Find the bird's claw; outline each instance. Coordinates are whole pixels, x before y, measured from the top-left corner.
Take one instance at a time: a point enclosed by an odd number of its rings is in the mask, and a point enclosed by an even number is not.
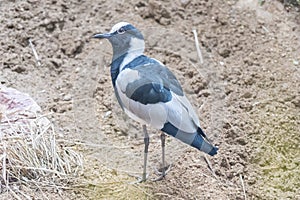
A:
[[[163,179],[164,179],[164,178],[168,172],[169,172],[171,168],[171,164],[168,165],[164,167],[159,169],[155,168],[154,167],[155,173],[156,174],[159,176],[151,181],[153,181],[156,182],[154,181],[159,181]]]
[[[148,172],[147,174],[143,174],[142,177],[141,177],[137,175],[129,174],[131,176],[137,178],[137,180],[129,183],[132,184],[136,184],[144,182],[148,179],[149,175]]]

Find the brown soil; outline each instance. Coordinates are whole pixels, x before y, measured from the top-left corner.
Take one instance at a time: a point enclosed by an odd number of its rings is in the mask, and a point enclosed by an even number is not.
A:
[[[245,199],[244,194],[249,199],[300,199],[300,159],[300,123],[300,76],[299,72],[300,60],[300,15],[294,8],[287,10],[279,1],[265,1],[261,6],[258,0],[221,0],[209,1],[205,0],[147,1],[104,1],[56,0],[48,1],[26,0],[2,0],[0,4],[0,36],[1,48],[0,83],[30,94],[39,104],[55,125],[61,137],[78,143],[86,160],[81,185],[58,194],[55,190],[45,191],[49,199]],[[214,173],[210,170],[201,152],[168,138],[167,149],[167,160],[173,166],[164,181],[144,183],[134,186],[127,183],[134,180],[126,174],[141,173],[143,143],[140,125],[132,121],[122,113],[115,100],[109,72],[109,67],[112,51],[108,42],[89,39],[93,33],[108,31],[112,25],[121,21],[131,22],[144,33],[146,41],[146,54],[162,61],[175,73],[185,89],[187,95],[199,113],[201,124],[209,136],[220,149],[217,156],[208,157]],[[159,132],[151,129],[150,161],[149,166],[150,178],[154,178],[154,168],[158,168],[160,157]],[[204,64],[199,64],[192,29],[197,29],[201,49],[204,57]],[[42,64],[38,66],[28,43],[29,37],[34,44]],[[36,199],[40,199],[38,194],[29,194]],[[0,198],[7,199],[7,194],[0,194]]]

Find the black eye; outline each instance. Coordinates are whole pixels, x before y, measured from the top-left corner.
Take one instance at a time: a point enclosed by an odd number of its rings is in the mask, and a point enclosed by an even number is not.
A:
[[[119,34],[121,34],[125,33],[125,30],[122,26],[121,28],[117,30],[118,35]]]

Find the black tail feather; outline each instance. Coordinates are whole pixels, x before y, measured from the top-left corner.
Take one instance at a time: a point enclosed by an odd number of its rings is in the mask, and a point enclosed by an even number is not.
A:
[[[199,134],[205,138],[205,139],[209,141],[207,136],[204,132],[200,127],[198,127],[197,132]]]

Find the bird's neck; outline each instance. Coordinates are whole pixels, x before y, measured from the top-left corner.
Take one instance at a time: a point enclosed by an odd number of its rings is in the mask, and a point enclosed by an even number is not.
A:
[[[145,44],[143,39],[136,38],[132,38],[127,48],[122,48],[121,49],[126,50],[120,54],[120,49],[121,48],[116,49],[114,49],[113,62],[118,59],[119,60],[121,59],[118,57],[122,57],[122,59],[120,63],[119,64],[119,71],[123,71],[122,70],[125,66],[136,58],[144,54]]]
[[[144,50],[143,50],[139,49],[141,50],[130,51],[120,56],[114,57],[113,58],[111,65],[111,74],[113,85],[115,85],[115,82],[118,75],[124,68],[126,66],[134,60],[140,56],[143,55]]]
[[[140,56],[144,54],[145,44],[143,39],[133,38],[132,38],[127,48],[117,46],[113,46],[113,55],[111,67],[111,73],[113,85],[115,84],[115,81],[118,75],[124,68],[127,65],[135,59]]]
[[[120,64],[119,69],[120,73],[124,68],[125,66],[131,62],[136,58],[142,55],[143,55],[144,51],[144,49],[140,49],[140,50],[137,49],[129,52],[127,52],[126,56],[125,56]]]

